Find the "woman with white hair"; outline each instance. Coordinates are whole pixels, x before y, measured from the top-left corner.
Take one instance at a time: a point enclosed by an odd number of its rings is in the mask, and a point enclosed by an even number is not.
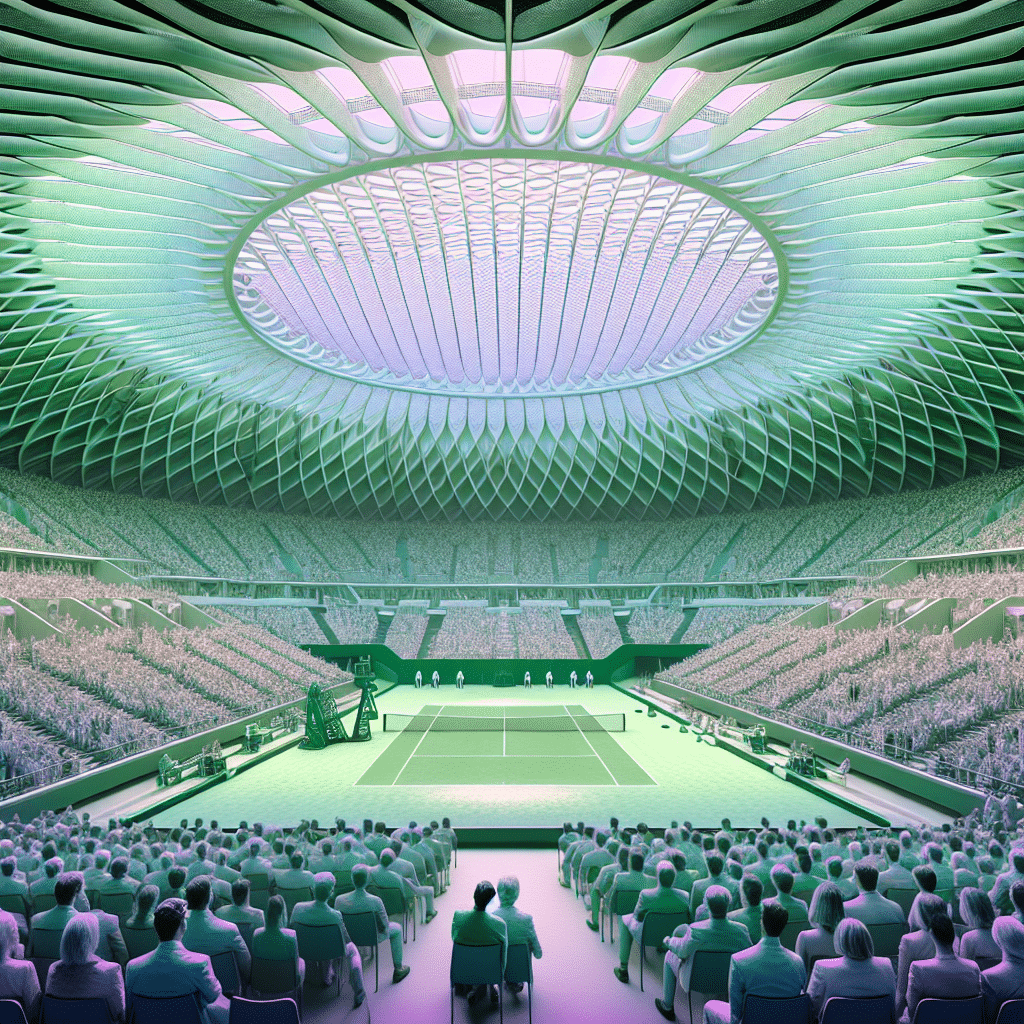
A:
[[[985,1004],[986,1020],[989,1024],[994,1024],[1001,1005],[1008,1000],[1024,998],[1024,925],[1012,917],[998,917],[992,925],[992,937],[1002,953],[1002,962],[981,973],[981,989]]]
[[[845,918],[838,925],[835,932],[835,946],[840,958],[817,961],[813,969],[807,988],[815,1018],[820,1017],[826,1001],[831,997],[868,998],[888,995],[895,999],[896,980],[891,961],[885,957],[875,957],[872,940],[866,926],[856,919]]]
[[[977,888],[964,888],[959,898],[960,916],[970,929],[960,937],[957,951],[961,957],[975,961],[983,970],[996,964],[1002,957],[1002,952],[992,936],[992,928],[996,915],[989,896]]]
[[[29,1024],[33,1024],[38,1018],[41,996],[37,973],[33,964],[29,961],[17,958],[19,948],[17,923],[13,915],[0,909],[0,999],[16,999],[22,1006]]]
[[[65,927],[60,942],[61,959],[50,966],[46,981],[46,995],[64,999],[79,999],[100,998],[105,999],[112,1021],[123,1022],[125,1015],[125,993],[120,964],[99,959],[96,953],[99,937],[99,923],[91,912],[74,915]]]
[[[815,889],[812,895],[809,911],[809,922],[816,927],[802,931],[797,936],[795,951],[803,960],[809,974],[816,960],[836,957],[834,934],[838,925],[845,917],[842,894],[838,887],[830,882],[824,882]]]

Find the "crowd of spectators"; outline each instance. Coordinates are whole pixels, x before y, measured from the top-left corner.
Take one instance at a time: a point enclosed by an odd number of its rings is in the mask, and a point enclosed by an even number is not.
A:
[[[583,608],[577,618],[577,622],[591,657],[595,659],[605,658],[616,650],[623,644],[623,637],[615,620],[611,607],[588,606]]]
[[[378,627],[378,620],[375,609],[371,606],[342,604],[338,602],[328,602],[325,616],[326,622],[341,643],[369,643],[374,640]],[[322,639],[314,642],[323,643]]]
[[[736,633],[751,626],[768,623],[787,610],[776,606],[710,606],[700,608],[683,635],[680,642],[687,643],[719,644]],[[641,642],[637,637],[632,618],[629,625],[630,633],[637,642]],[[648,642],[668,642],[666,640]]]
[[[256,823],[223,830],[216,821],[160,830],[109,821],[105,827],[71,811],[49,812],[23,824],[17,817],[0,826],[0,892],[6,909],[0,911],[0,998],[17,1000],[30,1024],[48,1015],[43,995],[66,1000],[104,999],[113,1024],[133,1020],[133,1000],[194,995],[205,1021],[228,1024],[232,998],[256,984],[265,959],[291,959],[298,982],[328,989],[345,961],[355,1007],[367,999],[362,963],[377,951],[376,945],[358,947],[348,933],[360,912],[372,912],[378,940],[391,939],[393,985],[405,980],[412,968],[404,963],[406,914],[399,913],[402,924],[388,921],[394,910],[381,897],[396,898],[427,926],[437,915],[435,904],[447,890],[459,841],[448,820],[388,829],[384,822],[348,826],[340,817],[328,828],[311,819],[289,829]],[[89,1004],[63,1003],[63,1013],[89,1015]],[[318,925],[309,942],[297,940],[297,926]]]
[[[503,609],[492,610],[482,606],[447,606],[442,626],[432,641],[427,654],[432,658],[504,659],[541,658],[572,658],[577,656],[576,648],[565,626],[559,605],[524,605],[515,610]],[[388,642],[390,647],[392,637],[389,631]]]
[[[412,659],[417,657],[426,632],[429,619],[426,609],[414,608],[398,608],[387,634],[387,645],[398,656],[405,659]]]
[[[30,514],[31,533],[6,514],[0,525],[20,547],[33,535],[39,540],[30,546],[145,560],[156,574],[211,575],[245,579],[370,580],[378,582],[484,582],[493,577],[540,584],[674,579],[695,581],[856,574],[864,560],[1022,543],[1024,515],[1014,510],[984,526],[992,506],[1024,483],[1024,469],[1015,468],[929,491],[747,513],[710,514],[687,519],[619,524],[597,523],[375,523],[200,505],[70,488],[39,477],[0,470],[0,493],[19,503]]]
[[[274,606],[234,605],[229,608],[231,616],[240,621],[257,626],[294,645],[328,643],[327,639],[308,608],[300,607]]]
[[[607,916],[612,937],[618,920],[618,940],[608,948],[619,956],[612,968],[618,981],[631,985],[630,956],[634,941],[658,946],[661,957],[652,958],[663,984],[654,1007],[663,1018],[674,1021],[677,990],[689,986],[693,956],[702,951],[729,960],[728,982],[704,1004],[704,1024],[741,1021],[748,996],[782,999],[808,994],[810,1020],[818,1020],[829,997],[890,998],[893,1018],[911,1024],[922,998],[961,1000],[947,1005],[950,1019],[962,1019],[963,999],[977,998],[986,1024],[994,1024],[1004,1001],[1024,997],[1024,813],[1013,800],[952,824],[841,833],[828,828],[827,820],[773,827],[765,817],[759,829],[735,830],[727,819],[713,835],[674,822],[658,837],[643,823],[624,829],[614,817],[606,827],[566,823],[558,840],[561,884],[581,897],[587,926],[603,933]],[[657,936],[646,935],[645,917],[662,915]]]

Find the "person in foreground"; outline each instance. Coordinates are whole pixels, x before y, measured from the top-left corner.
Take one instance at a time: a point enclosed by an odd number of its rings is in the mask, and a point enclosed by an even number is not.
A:
[[[516,876],[506,876],[499,879],[497,890],[500,906],[491,913],[505,922],[507,933],[508,946],[526,945],[529,954],[538,959],[542,957],[542,950],[536,933],[532,915],[524,912],[514,906],[520,892],[520,883]],[[522,982],[506,982],[506,987],[512,992],[520,992],[524,986]]]
[[[1002,961],[981,974],[981,990],[984,997],[987,1024],[995,1024],[1000,1006],[1007,1000],[1024,998],[1024,925],[1012,917],[997,917],[992,927],[993,938],[1002,952]]]
[[[789,919],[788,910],[775,900],[762,903],[760,925],[762,937],[755,946],[732,954],[729,975],[729,1003],[710,999],[704,1006],[704,1024],[741,1024],[746,996],[753,995],[775,998],[790,998],[798,996],[803,992],[807,976],[803,961],[797,954],[782,947],[780,937]]]
[[[975,962],[962,959],[953,952],[955,933],[951,919],[941,911],[930,920],[929,930],[935,949],[935,955],[931,958],[910,963],[906,1011],[902,1019],[909,1024],[914,1018],[918,1004],[923,998],[969,998],[980,994],[980,974],[978,966]]]
[[[684,921],[690,920],[689,905],[685,893],[675,889],[676,870],[670,861],[662,860],[657,865],[658,887],[642,890],[639,896],[634,913],[623,915],[619,935],[619,966],[613,969],[616,976],[621,983],[629,983],[628,964],[633,941],[640,941],[643,931],[643,920],[649,912],[682,914]],[[744,945],[749,945],[749,937]]]
[[[28,960],[15,958],[20,947],[17,922],[13,915],[0,909],[0,999],[15,999],[21,1004],[29,1024],[33,1024],[37,1020],[41,1001],[41,992],[37,973],[34,964]]]
[[[706,891],[705,900],[710,917],[691,925],[681,925],[664,941],[668,950],[665,955],[663,970],[663,998],[655,1001],[657,1010],[668,1020],[675,1020],[674,1003],[678,972],[683,963],[695,953],[702,950],[735,953],[751,946],[749,933],[743,924],[726,918],[731,899],[729,891],[723,887],[713,886]]]
[[[46,995],[62,999],[104,999],[112,1022],[122,1022],[125,1014],[125,992],[119,964],[102,960],[95,954],[99,939],[99,923],[92,914],[78,914],[69,921],[62,934],[60,946],[60,959],[49,966],[45,989]]]
[[[487,913],[487,907],[496,895],[495,887],[488,881],[482,881],[476,885],[474,893],[474,909],[466,911],[455,911],[451,930],[453,942],[462,945],[487,945],[500,944],[502,973],[503,977],[506,965],[508,939],[507,927],[503,919]],[[469,996],[469,1002],[474,1003],[486,994],[487,985],[481,985],[476,987]],[[495,1004],[498,1000],[498,993],[495,987],[491,985],[490,998]]]
[[[812,970],[807,989],[814,1018],[819,1019],[826,1001],[832,997],[868,998],[889,995],[895,1000],[896,980],[891,961],[885,957],[875,957],[873,943],[867,927],[857,919],[845,918],[837,925],[835,933],[835,948],[841,957],[817,961]]]
[[[352,882],[355,888],[352,892],[341,894],[335,900],[335,910],[343,914],[373,913],[377,936],[388,936],[393,962],[392,984],[399,984],[410,972],[410,968],[403,964],[403,939],[401,926],[394,922],[390,922],[382,900],[366,891],[370,870],[367,864],[359,863],[352,868],[351,875]]]
[[[154,926],[160,941],[156,950],[130,961],[127,966],[125,978],[126,1007],[128,1019],[132,1019],[134,997],[166,998],[193,995],[198,999],[204,1024],[228,1024],[230,1004],[214,974],[209,955],[187,951],[182,942],[185,932],[187,905],[183,899],[172,898],[161,903],[154,915]]]

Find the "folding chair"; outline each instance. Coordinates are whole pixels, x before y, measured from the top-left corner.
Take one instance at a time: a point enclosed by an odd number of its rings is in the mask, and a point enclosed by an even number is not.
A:
[[[265,871],[243,876],[250,881],[250,906],[266,911],[268,909],[270,893],[270,877]]]
[[[742,1024],[809,1024],[811,1007],[809,995],[804,993],[798,996],[788,998],[747,995],[744,1001],[742,1016]]]
[[[371,884],[367,886],[367,892],[380,898],[384,904],[385,910],[389,918],[400,915],[402,919],[403,943],[407,942],[410,911],[409,901],[404,891],[398,888],[388,886],[383,888]],[[416,908],[414,903],[411,909],[413,927],[413,942],[416,937]]]
[[[228,950],[210,956],[212,969],[226,997],[240,994],[243,990],[242,983],[234,951]]]
[[[301,1016],[302,1005],[302,986],[298,975],[296,963],[293,959],[276,959],[262,958],[254,956],[252,960],[250,983],[250,990],[256,993],[274,996],[287,995],[297,1001]]]
[[[28,957],[35,965],[41,989],[45,989],[46,976],[50,965],[60,959],[60,942],[64,930],[51,930],[36,928],[30,934],[28,950]]]
[[[42,1018],[45,1024],[112,1024],[112,1020],[106,1000],[102,998],[62,998],[44,994],[42,1004]]]
[[[727,951],[698,950],[681,965],[679,973],[679,985],[687,994],[690,1019],[693,1020],[692,1005],[692,996],[695,992],[704,996],[717,996],[728,997],[729,975],[732,953]]]
[[[890,923],[886,924],[868,924],[867,929],[871,936],[874,948],[874,955],[885,957],[894,960],[898,959],[900,941],[903,935],[907,933],[909,926],[905,923]]]
[[[996,1024],[1024,1024],[1024,999],[1013,999],[1003,1003],[999,1009],[996,1021]]]
[[[898,904],[903,911],[905,917],[908,917],[913,903],[920,891],[915,888],[911,889],[907,888],[888,888],[882,895],[886,898]]]
[[[0,999],[0,1024],[28,1024],[24,1009],[20,1003],[14,999]]]
[[[231,1000],[229,1016],[229,1024],[301,1024],[298,1008],[294,1000],[287,998],[271,1000],[252,1000],[236,997]]]
[[[473,946],[453,943],[453,948],[450,969],[450,1024],[454,1024],[454,986],[459,985],[474,987],[480,985],[497,985],[499,994],[499,1024],[503,1024],[503,1008],[504,992],[501,949],[501,943],[479,946]]]
[[[803,921],[793,921],[786,924],[780,936],[781,945],[786,949],[791,951],[795,951],[797,939],[800,933],[813,927],[807,920]]]
[[[826,1001],[819,1019],[819,1024],[892,1024],[896,1021],[895,1000],[891,994],[877,997],[863,998],[831,997]]]
[[[143,955],[156,949],[159,939],[153,926],[142,928],[129,927],[122,923],[120,930],[130,959]]]
[[[607,913],[609,920],[609,942],[614,941],[614,928],[616,923],[623,915],[634,912],[639,896],[639,890],[633,891],[628,890],[624,891],[616,891],[613,904],[606,910],[604,900],[600,909],[600,927],[601,941],[604,942],[604,919]]]
[[[342,913],[346,929],[352,942],[358,947],[369,947],[374,949],[375,979],[375,992],[379,991],[379,945],[386,935],[381,935],[377,930],[377,919],[375,914],[371,911],[356,913]]]
[[[913,1024],[985,1024],[984,1001],[982,995],[973,997],[952,999],[924,998],[918,1003],[913,1020]]]
[[[336,924],[312,925],[298,922],[291,925],[295,930],[300,957],[308,964],[317,962],[338,960],[347,961],[347,953],[341,932]],[[339,998],[342,985],[342,970],[340,966],[336,973],[337,989]]]
[[[523,984],[527,985],[529,1024],[532,1024],[532,986],[533,982],[532,969],[532,957],[528,945],[524,943],[509,945],[506,954],[505,982],[513,984]]]
[[[117,917],[122,924],[130,915],[134,906],[134,896],[130,893],[113,893],[105,894],[101,892],[98,899],[99,909]]]
[[[671,913],[657,912],[650,912],[646,914],[642,922],[642,929],[639,943],[641,954],[640,977],[641,992],[644,986],[644,967],[647,947],[656,947],[680,925],[689,923],[690,916],[688,911]]]
[[[150,997],[135,994],[131,995],[131,1008],[128,1014],[128,1024],[203,1024],[199,1003],[195,995],[189,995],[165,998]]]

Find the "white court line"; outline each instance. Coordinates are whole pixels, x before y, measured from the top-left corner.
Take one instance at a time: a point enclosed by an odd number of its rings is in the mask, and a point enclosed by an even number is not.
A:
[[[423,732],[420,739],[396,776],[394,782],[390,785],[394,786],[398,784],[398,780],[402,774],[430,730],[434,723],[440,715],[444,705],[440,705],[429,726]]]
[[[422,758],[448,758],[455,757],[478,758],[506,758],[550,758],[555,757],[560,758],[578,758],[591,759],[595,756],[600,756],[595,754],[539,754],[535,755],[523,754],[516,754],[510,755],[504,754],[466,754],[462,755],[440,754],[421,754],[416,756]]]
[[[590,748],[606,770],[616,786],[620,785],[614,773],[612,772],[593,746],[586,734],[579,726],[575,719],[569,711],[567,706],[563,705],[567,714],[574,723],[580,733],[584,738]],[[583,713],[587,713],[585,709]]]

